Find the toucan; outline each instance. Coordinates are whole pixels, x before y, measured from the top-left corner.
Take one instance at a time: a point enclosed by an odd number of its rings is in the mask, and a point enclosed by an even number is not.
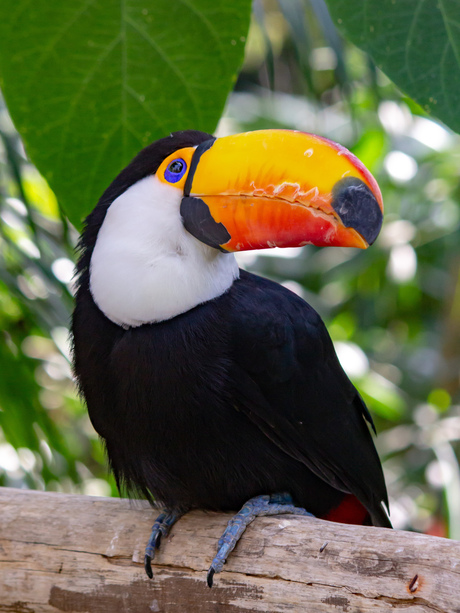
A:
[[[245,250],[308,245],[367,248],[376,239],[383,221],[383,201],[377,182],[359,160],[345,148],[325,138],[292,130],[262,130],[218,138],[200,131],[186,130],[170,134],[143,149],[109,186],[87,218],[79,244],[76,302],[72,325],[74,371],[94,428],[102,438],[118,487],[139,494],[165,509],[154,524],[145,557],[145,571],[152,577],[151,561],[162,537],[182,514],[193,508],[240,512],[230,521],[208,573],[210,587],[247,523],[256,516],[277,513],[309,514],[332,521],[391,527],[384,477],[368,424],[374,428],[368,408],[340,365],[328,333],[319,315],[300,297],[279,284],[238,268],[234,253]]]

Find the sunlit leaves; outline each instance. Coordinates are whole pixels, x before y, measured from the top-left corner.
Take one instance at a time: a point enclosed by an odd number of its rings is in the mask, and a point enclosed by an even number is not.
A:
[[[460,116],[458,112],[460,104],[460,3],[447,0],[436,2],[428,0],[326,0],[335,22],[348,38],[371,55],[377,65],[405,92],[420,104],[423,109],[439,118],[456,131],[460,131]]]
[[[213,132],[242,61],[251,5],[250,0],[182,0],[174,3],[169,0],[90,0],[31,2],[27,0],[4,0],[0,5],[0,81],[11,115],[25,143],[30,157],[48,181],[69,218],[77,225],[94,206],[105,187],[142,147],[172,131],[192,128]]]

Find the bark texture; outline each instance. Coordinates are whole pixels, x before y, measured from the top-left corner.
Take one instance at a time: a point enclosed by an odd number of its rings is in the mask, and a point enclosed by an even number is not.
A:
[[[143,571],[143,552],[156,513],[140,502],[0,488],[0,613],[115,613],[262,612],[384,612],[409,608],[411,612],[460,612],[460,542],[412,533],[377,528],[342,525],[311,518],[281,516],[257,519],[246,531],[211,590],[206,586],[206,574],[229,515],[195,511],[187,514],[173,528],[154,561],[154,580],[148,580]]]

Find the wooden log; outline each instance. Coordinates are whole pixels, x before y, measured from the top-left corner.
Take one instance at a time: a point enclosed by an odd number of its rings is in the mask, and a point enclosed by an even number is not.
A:
[[[173,528],[154,561],[154,580],[145,577],[142,563],[144,547],[156,513],[141,502],[0,488],[0,613],[111,613],[266,612],[386,612],[410,607],[411,612],[460,612],[460,542],[400,531],[336,524],[311,518],[281,516],[258,519],[249,527],[211,590],[206,585],[206,574],[229,515],[196,511],[188,513]]]

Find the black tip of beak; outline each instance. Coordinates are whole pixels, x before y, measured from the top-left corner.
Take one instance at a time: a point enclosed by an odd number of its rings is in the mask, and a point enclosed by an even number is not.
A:
[[[332,205],[335,211],[340,218],[345,227],[350,227],[356,230],[366,241],[370,245],[374,242],[378,235],[382,226],[383,216],[381,209],[374,195],[368,186],[362,181],[355,177],[345,177],[336,183],[333,189],[333,196]]]

